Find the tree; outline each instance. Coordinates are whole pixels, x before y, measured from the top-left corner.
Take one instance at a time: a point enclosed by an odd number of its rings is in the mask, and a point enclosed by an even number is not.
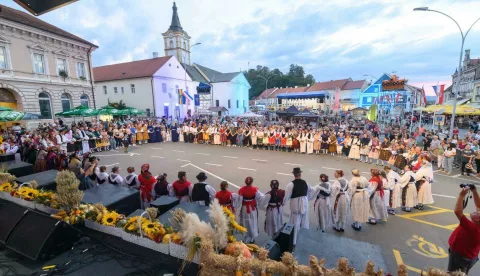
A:
[[[123,103],[123,100],[118,101],[120,102],[110,102],[109,98],[108,101],[108,105],[113,107],[119,110],[126,108],[126,105],[124,101]]]

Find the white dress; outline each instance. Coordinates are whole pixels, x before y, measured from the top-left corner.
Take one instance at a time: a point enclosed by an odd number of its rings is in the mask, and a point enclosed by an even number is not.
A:
[[[333,204],[332,202],[333,208],[333,222],[337,224],[339,223],[345,225],[347,218],[348,211],[349,207],[349,203],[350,201],[348,193],[349,186],[347,180],[344,178],[337,178],[334,182],[332,186],[332,198]]]
[[[367,188],[369,184],[368,180],[362,176],[353,177],[350,183],[350,189],[351,197],[350,210],[352,217],[354,221],[359,223],[363,223],[367,222],[370,212],[370,203]]]
[[[360,141],[358,138],[354,138],[352,142],[350,150],[349,155],[348,157],[351,159],[360,159]]]
[[[301,135],[297,138],[299,140],[300,144],[300,151],[301,153],[305,153],[306,151],[306,142],[307,138],[303,134]]]
[[[398,182],[399,186],[400,184],[401,192],[398,198],[394,198],[394,202],[395,204],[391,207],[395,208],[402,207],[402,197],[404,192],[405,194],[405,206],[403,207],[412,208],[418,204],[417,192],[416,187],[414,183],[414,173],[410,171],[403,173]],[[405,192],[402,190],[406,189],[406,191]]]
[[[314,137],[313,134],[307,134],[306,138],[306,142],[307,154],[313,154],[314,141]],[[308,138],[308,135],[310,135],[310,138]]]
[[[250,212],[247,211],[247,206],[242,202],[247,201],[252,201],[250,200],[243,200],[243,198],[240,194],[237,198],[237,202],[234,205],[235,209],[240,208],[239,221],[240,225],[241,225],[247,229],[247,231],[244,235],[244,243],[253,243],[255,238],[259,235],[258,218],[258,208],[250,208]],[[257,190],[255,195],[255,199],[258,207],[258,203],[262,202],[262,198],[264,197],[264,194]]]
[[[271,197],[271,191],[266,193],[262,200],[260,204],[262,206],[267,206],[265,217],[265,225],[264,230],[267,234],[267,235],[271,237],[281,229],[284,224],[283,213],[283,200],[279,202],[279,204],[273,203],[269,203]]]
[[[321,230],[324,231],[331,226],[332,217],[331,214],[332,214],[331,197],[332,193],[331,184],[327,182],[323,182],[312,188],[314,192],[313,191],[312,197],[315,198],[314,208],[316,225],[317,225],[317,230]]]
[[[387,175],[388,183],[388,188],[390,189],[391,195],[391,202],[392,202],[391,206],[389,205],[391,208],[396,208],[396,206],[400,204],[401,206],[401,191],[402,193],[401,187],[399,183],[400,176],[395,171],[391,170]]]
[[[376,190],[378,186],[378,182],[370,181],[369,189],[369,193],[370,195],[374,194],[370,198],[370,204],[371,216],[377,220],[384,220],[386,221],[388,217],[387,209],[386,208],[384,199],[381,196],[381,192]]]
[[[431,163],[426,163],[421,166],[421,167],[415,174],[414,179],[415,177],[415,181],[419,181],[420,180],[425,179],[424,183],[421,186],[418,192],[418,203],[421,204],[433,204],[434,202],[432,194],[431,185],[433,181],[433,171]]]
[[[293,224],[295,225],[294,236],[294,244],[296,244],[298,233],[301,228],[309,229],[308,205],[308,201],[313,199],[312,195],[313,191],[310,185],[307,183],[308,187],[307,196],[303,196],[291,199],[291,197],[294,185],[293,182],[287,184],[285,189],[284,206],[289,202],[290,210],[290,216],[289,223]]]

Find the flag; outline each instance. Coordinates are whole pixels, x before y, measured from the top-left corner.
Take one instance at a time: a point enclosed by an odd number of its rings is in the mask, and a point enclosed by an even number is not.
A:
[[[427,103],[425,91],[423,85],[422,87],[421,93],[422,95],[422,100],[420,106],[426,106],[426,101]]]
[[[445,85],[444,84],[440,85],[432,86],[436,95],[437,100],[436,101],[437,104],[443,104],[444,96],[444,91]]]
[[[340,90],[337,86],[336,88],[335,93],[335,101],[334,110],[336,110],[340,109]]]
[[[178,89],[178,96],[179,104],[182,105],[186,103],[186,98],[184,94],[182,89]]]

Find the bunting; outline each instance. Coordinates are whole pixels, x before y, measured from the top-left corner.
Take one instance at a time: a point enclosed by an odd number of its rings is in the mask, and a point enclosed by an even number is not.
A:
[[[445,84],[440,85],[432,86],[436,95],[436,104],[440,104],[439,105],[443,104],[444,98],[444,92]]]

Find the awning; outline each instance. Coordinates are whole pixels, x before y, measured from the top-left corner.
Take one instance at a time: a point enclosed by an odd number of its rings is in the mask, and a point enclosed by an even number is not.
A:
[[[208,84],[201,82],[200,82],[196,89],[197,91],[197,93],[210,93],[211,89],[211,86]]]
[[[220,107],[210,107],[208,110],[212,112],[224,112],[228,111],[228,109],[222,106]]]
[[[457,106],[462,105],[471,100],[471,98],[467,98],[465,99],[458,99],[456,103]],[[454,100],[450,100],[448,101],[443,103],[442,105],[453,105]]]
[[[329,96],[329,92],[327,91],[315,91],[313,92],[307,92],[287,93],[281,93],[276,95],[276,98],[283,99],[292,99],[305,98],[322,97]]]

